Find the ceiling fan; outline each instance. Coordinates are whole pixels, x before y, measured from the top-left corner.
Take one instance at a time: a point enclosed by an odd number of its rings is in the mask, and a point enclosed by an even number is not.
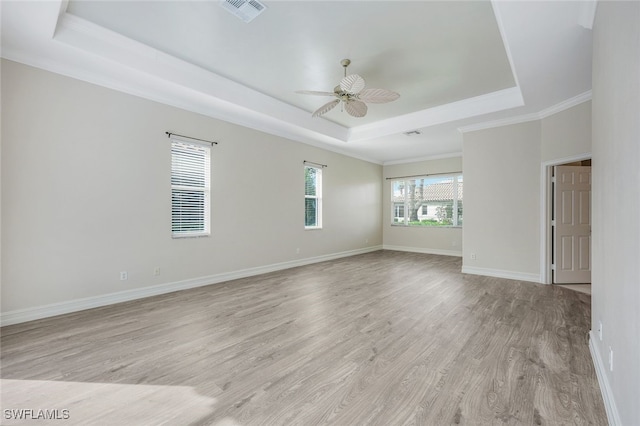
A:
[[[338,98],[329,102],[322,106],[313,113],[311,117],[316,117],[321,116],[331,110],[341,102],[348,114],[354,117],[364,117],[368,110],[366,103],[385,103],[394,101],[401,96],[397,93],[386,89],[370,88],[365,88],[365,80],[357,74],[353,74],[347,75],[347,68],[351,62],[349,59],[344,59],[340,62],[344,69],[344,78],[340,81],[339,85],[335,87],[333,92],[313,91],[298,91],[295,93],[320,96],[332,96]]]

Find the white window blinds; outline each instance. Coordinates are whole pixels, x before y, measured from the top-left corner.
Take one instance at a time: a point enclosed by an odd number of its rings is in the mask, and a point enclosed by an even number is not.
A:
[[[171,194],[172,206],[171,215],[172,237],[193,237],[209,235],[210,231],[210,155],[211,147],[196,143],[192,143],[171,139]]]

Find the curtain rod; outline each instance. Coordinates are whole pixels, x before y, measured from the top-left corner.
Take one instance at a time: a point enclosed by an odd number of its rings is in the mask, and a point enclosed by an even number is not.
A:
[[[201,139],[187,136],[174,133],[170,132],[166,131],[168,132],[165,132],[169,138],[173,135],[184,138],[198,141],[203,142],[209,143],[213,145],[215,144],[216,146],[218,143],[218,142]]]
[[[429,174],[423,174],[417,175],[403,176],[391,177],[387,177],[386,180],[399,179],[403,178],[422,177],[432,176],[443,175],[450,175],[459,174],[463,172],[461,171],[454,171],[450,172],[437,173]]]
[[[327,165],[319,163],[312,162],[310,161],[304,160],[303,163],[306,164],[312,164],[317,166],[321,166],[323,168],[328,167]]]

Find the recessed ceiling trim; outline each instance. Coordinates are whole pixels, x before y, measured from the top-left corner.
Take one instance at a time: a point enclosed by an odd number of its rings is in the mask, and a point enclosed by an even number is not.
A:
[[[393,165],[413,163],[443,159],[452,158],[462,157],[464,153],[460,152],[451,152],[453,153],[437,154],[428,156],[412,158],[408,159],[400,160],[387,161],[383,162],[383,166]]]
[[[317,141],[332,143],[359,141],[400,133],[409,128],[423,128],[466,118],[516,107],[524,104],[519,88],[515,87],[404,115],[349,129],[327,120],[314,120],[308,116],[307,112],[260,93],[206,70],[193,65],[73,15],[65,14],[59,19],[55,40],[102,57],[129,69],[146,73],[195,92],[186,91],[184,96],[214,97],[224,101],[224,111],[209,110],[208,115],[224,119],[250,127],[258,128],[251,118],[254,114],[257,123],[265,123],[264,116],[273,116],[273,127],[268,127],[269,132],[294,138],[303,134]],[[226,103],[232,103],[242,108],[242,116],[234,119]],[[86,81],[90,80],[90,76],[75,76]],[[117,73],[121,79],[129,77],[124,73]],[[188,101],[184,98],[181,103],[188,105]],[[264,126],[260,126],[260,130],[267,131]],[[89,73],[99,71],[89,69]],[[217,102],[209,102],[213,107]]]
[[[482,122],[457,128],[460,133],[464,133],[522,123],[533,121],[540,120],[568,109],[588,101],[592,100],[592,91],[590,90],[581,94],[552,106],[536,113],[525,114],[507,118]]]
[[[494,0],[491,0],[492,7],[498,28],[509,63],[516,87],[520,87],[515,65],[506,33],[503,22],[503,19],[499,9],[498,1]]]
[[[371,139],[401,133],[408,128],[424,128],[489,113],[506,110],[524,105],[522,94],[518,87],[514,87],[487,94],[420,111],[362,126],[352,128],[349,137],[349,141],[357,141]]]
[[[69,22],[73,17],[66,13],[67,0],[47,2],[5,2],[2,6],[2,57],[95,84],[290,139],[380,164],[387,158],[417,161],[426,154],[448,151],[444,144],[433,146],[421,143],[405,143],[401,151],[391,141],[397,141],[403,131],[419,128],[425,133],[410,142],[419,142],[433,137],[445,140],[451,151],[459,151],[461,146],[457,137],[448,134],[458,128],[468,132],[473,126],[459,127],[457,120],[466,115],[465,123],[476,123],[493,110],[492,117],[504,117],[516,113],[522,114],[515,119],[538,119],[545,114],[553,114],[558,105],[569,105],[571,99],[547,109],[550,104],[590,89],[590,57],[586,48],[591,34],[576,24],[587,15],[583,5],[583,18],[579,17],[579,5],[574,2],[511,2],[491,1],[516,84],[509,92],[484,95],[495,99],[468,105],[455,103],[425,110],[350,129],[329,120],[312,120],[306,111],[258,92],[142,44],[136,45],[128,38],[113,37],[102,27],[87,28],[86,22]],[[545,78],[541,80],[539,70],[546,64]],[[508,112],[509,105],[522,107]],[[508,124],[509,119],[499,121]]]
[[[300,130],[288,137],[299,137],[299,133],[314,134],[317,140],[346,143],[349,131],[344,127],[327,120],[313,120],[306,111],[282,102],[213,73],[135,41],[73,15],[66,14],[60,19],[55,38],[60,43],[80,49],[110,62],[116,66],[127,70],[114,73],[119,81],[114,84],[131,79],[130,73],[140,72],[162,80],[167,84],[176,84],[185,88],[181,103],[187,105],[191,102],[198,103],[203,98],[217,99],[224,102],[224,110],[209,109],[207,115],[217,118],[223,118],[235,122],[241,122],[248,127],[253,127],[251,118],[254,114],[259,123],[265,120],[259,116],[271,116],[274,124],[280,122],[280,126],[287,129],[297,128]],[[97,63],[93,69],[78,70],[73,77],[92,82],[92,74],[104,74],[103,78],[109,78]],[[230,118],[229,103],[240,107],[241,115],[234,120]],[[164,87],[160,86],[153,89],[162,91]],[[216,102],[211,102],[211,106],[215,108]],[[140,91],[136,94],[141,97]]]

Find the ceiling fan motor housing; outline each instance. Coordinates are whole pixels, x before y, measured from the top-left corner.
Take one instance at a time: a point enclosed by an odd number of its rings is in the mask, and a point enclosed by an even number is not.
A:
[[[344,77],[334,89],[333,93],[329,92],[307,91],[300,91],[297,93],[321,96],[334,96],[338,99],[333,100],[322,106],[313,113],[311,117],[317,117],[326,113],[342,102],[348,114],[354,117],[362,117],[366,115],[368,108],[365,102],[378,103],[384,103],[393,101],[399,98],[400,94],[384,89],[365,89],[365,80],[357,74],[353,74],[347,75],[347,68],[351,62],[349,59],[342,59],[341,64],[344,68]]]

